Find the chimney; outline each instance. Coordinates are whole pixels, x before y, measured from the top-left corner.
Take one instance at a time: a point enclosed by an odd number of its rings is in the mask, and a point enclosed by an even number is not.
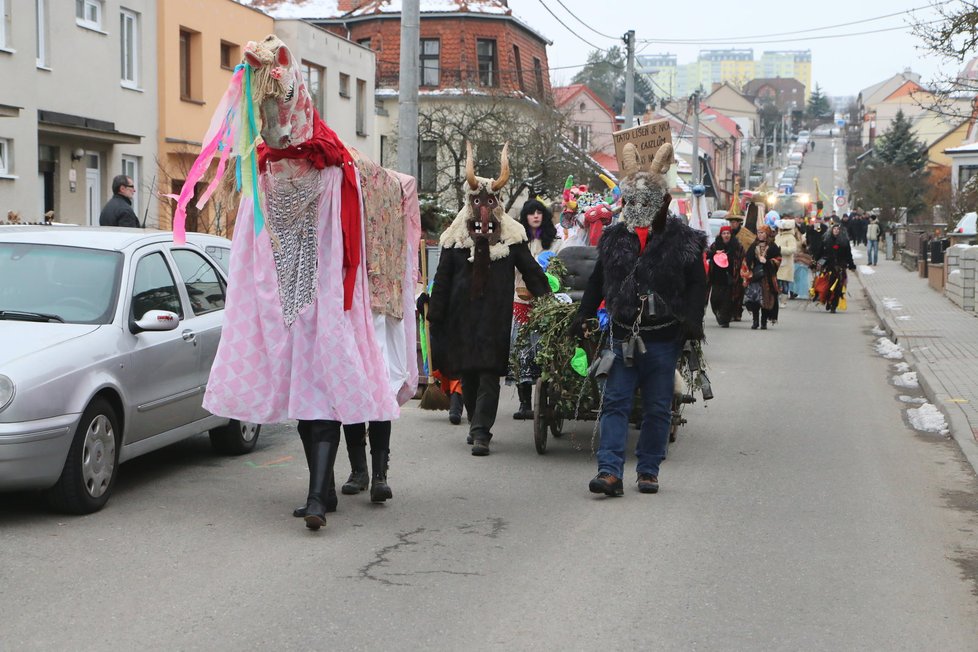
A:
[[[366,3],[369,0],[338,0],[338,4],[337,8],[339,13],[344,14],[348,13],[357,9]]]

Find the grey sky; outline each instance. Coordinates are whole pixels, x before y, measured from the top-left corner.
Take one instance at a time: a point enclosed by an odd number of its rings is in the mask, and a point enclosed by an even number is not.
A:
[[[863,32],[909,25],[913,20],[908,14],[802,34],[774,36],[768,39],[745,39],[741,36],[780,34],[864,20],[924,6],[912,15],[920,20],[933,20],[938,14],[929,6],[936,0],[821,0],[817,2],[748,0],[736,3],[716,0],[666,3],[644,0],[508,0],[514,13],[553,42],[548,52],[555,83],[569,83],[577,68],[559,69],[583,64],[592,48],[575,35],[604,48],[621,45],[621,41],[602,37],[576,20],[560,2],[597,31],[609,36],[619,37],[629,28],[636,30],[637,50],[644,54],[671,52],[677,54],[680,64],[694,61],[700,49],[753,48],[756,59],[765,50],[811,49],[812,53],[812,79],[831,95],[851,95],[908,67],[922,75],[925,82],[940,73],[954,74],[961,64],[943,61],[921,50],[920,41],[909,28],[842,38],[805,38],[810,37]],[[742,43],[691,45],[640,41],[657,38],[686,40],[739,39]],[[564,28],[541,4],[546,4],[572,31]],[[684,8],[696,11],[696,15],[679,15],[676,10]]]

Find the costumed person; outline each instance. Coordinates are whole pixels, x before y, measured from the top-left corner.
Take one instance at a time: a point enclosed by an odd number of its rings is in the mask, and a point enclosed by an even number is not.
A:
[[[838,224],[833,224],[825,240],[823,250],[823,272],[826,288],[820,300],[831,313],[835,313],[847,289],[847,270],[856,270],[852,255],[850,243],[842,227]]]
[[[734,292],[742,286],[740,272],[744,252],[738,240],[733,237],[732,227],[725,225],[720,228],[718,237],[709,248],[707,256],[709,264],[708,282],[710,297],[710,305],[720,327],[728,328],[732,318],[733,298]]]
[[[745,253],[756,238],[756,232],[759,209],[757,204],[749,201],[746,211],[746,218],[736,215],[728,215],[727,219],[732,224],[732,235],[740,244],[741,248]],[[743,316],[743,303],[745,287],[742,283],[737,282],[732,290],[731,321],[740,322]]]
[[[593,323],[600,304],[604,300],[611,320],[613,363],[605,384],[600,417],[600,440],[597,454],[598,474],[588,483],[590,492],[610,496],[622,496],[625,452],[635,388],[640,387],[644,413],[636,451],[639,492],[656,493],[659,489],[659,470],[668,445],[676,366],[685,340],[702,340],[707,276],[702,262],[706,246],[706,235],[689,227],[680,218],[669,215],[670,198],[666,176],[673,159],[673,147],[668,142],[657,151],[648,170],[640,168],[638,153],[633,144],[625,145],[623,173],[620,183],[622,194],[622,221],[607,228],[598,245],[598,258],[570,330],[579,337]]]
[[[774,241],[781,251],[782,261],[778,268],[777,277],[781,298],[780,307],[786,307],[787,298],[794,292],[795,269],[794,257],[798,250],[798,242],[794,219],[786,218],[778,221],[778,231]]]
[[[468,145],[465,192],[466,203],[440,238],[441,252],[430,299],[428,319],[431,324],[433,366],[452,377],[461,377],[465,405],[471,420],[469,435],[472,455],[483,456],[490,454],[491,429],[497,414],[501,377],[506,375],[509,364],[515,273],[518,269],[530,294],[535,298],[551,292],[549,282],[540,266],[530,253],[525,227],[504,212],[499,195],[509,178],[508,145],[503,148],[500,173],[496,180],[475,176],[471,145]]]
[[[297,60],[278,38],[271,35],[260,43],[249,42],[205,137],[201,154],[192,166],[180,194],[174,218],[174,240],[184,242],[186,208],[213,158],[219,157],[215,178],[196,204],[201,209],[225,176],[241,193],[233,241],[229,283],[222,335],[202,405],[214,414],[259,424],[296,419],[309,470],[309,483],[303,519],[307,528],[318,531],[324,524],[342,423],[389,421],[398,417],[401,393],[415,392],[408,380],[397,397],[391,390],[392,379],[375,326],[365,261],[359,176],[351,154],[315,111]],[[404,329],[402,334],[413,346],[414,329]],[[413,295],[402,293],[406,305],[413,306]]]
[[[527,245],[531,255],[539,262],[540,255],[547,251],[554,255],[560,249],[562,242],[557,236],[557,230],[550,210],[537,199],[529,199],[524,204],[520,212],[520,224],[524,227],[528,240]],[[533,386],[540,374],[539,370],[534,363],[535,351],[538,345],[537,338],[531,336],[529,345],[516,352],[519,360],[519,376],[516,380],[519,399],[519,408],[512,418],[520,420],[533,419],[532,396]],[[521,273],[517,269],[513,305],[513,326],[511,336],[511,346],[515,344],[519,329],[528,322],[532,295],[526,286]]]
[[[757,230],[757,239],[747,250],[742,267],[742,276],[746,285],[744,305],[751,313],[753,317],[752,329],[766,330],[778,302],[778,292],[777,273],[781,258],[780,250],[773,240],[773,230],[766,225],[758,225]]]
[[[582,246],[587,244],[587,233],[584,227],[584,218],[579,201],[582,196],[588,194],[588,187],[584,185],[574,185],[573,176],[568,176],[562,195],[562,202],[558,234],[564,246]]]

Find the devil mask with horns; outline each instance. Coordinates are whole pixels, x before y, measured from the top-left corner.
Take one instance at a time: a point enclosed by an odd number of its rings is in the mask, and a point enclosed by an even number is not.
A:
[[[507,256],[511,245],[526,241],[525,229],[503,210],[500,194],[509,177],[508,144],[503,147],[500,163],[500,173],[496,179],[477,177],[474,171],[474,161],[471,144],[467,144],[466,179],[464,186],[465,202],[455,219],[440,238],[441,246],[449,248],[469,248],[471,253],[469,260],[474,264],[472,290],[474,295],[481,295],[485,287],[490,262]]]
[[[644,169],[640,166],[638,152],[633,144],[626,145],[623,152],[623,162],[622,179],[620,185],[622,196],[622,220],[632,232],[635,228],[652,227],[653,232],[660,232],[664,227],[671,198],[668,192],[669,186],[666,176],[672,163],[674,150],[670,143],[666,143],[656,153],[648,168]]]

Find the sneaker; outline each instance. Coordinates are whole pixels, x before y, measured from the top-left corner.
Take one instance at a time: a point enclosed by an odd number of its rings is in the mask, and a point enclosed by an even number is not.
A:
[[[477,440],[479,439],[473,441],[471,452],[472,456],[487,456],[490,454],[489,441],[485,440]]]
[[[606,472],[600,472],[589,482],[589,492],[597,494],[604,494],[611,497],[623,496],[623,488],[622,479]]]
[[[638,476],[637,483],[639,492],[644,493],[657,493],[659,489],[659,485],[657,476],[645,473],[639,473]]]

